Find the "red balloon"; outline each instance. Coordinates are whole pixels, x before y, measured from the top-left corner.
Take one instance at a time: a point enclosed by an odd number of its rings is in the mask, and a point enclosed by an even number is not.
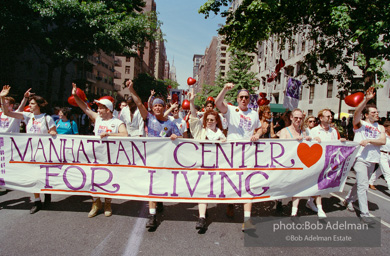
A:
[[[207,101],[213,101],[214,103],[214,98],[210,96],[207,98]]]
[[[170,85],[168,85],[168,89],[171,89],[173,87]]]
[[[24,112],[30,112],[30,106],[28,105],[24,107]]]
[[[78,107],[78,106],[73,95],[71,95],[68,99],[68,103],[73,106]]]
[[[270,104],[270,100],[266,99],[266,100],[264,104],[265,105],[269,105]]]
[[[103,99],[107,99],[111,101],[113,104],[115,100],[113,97],[109,96],[104,96],[98,99],[99,101]]]
[[[187,79],[187,84],[190,86],[196,83],[196,80],[194,78],[190,77]]]
[[[182,108],[185,110],[189,110],[190,108],[190,101],[188,100],[184,100],[182,104]]]
[[[83,90],[82,90],[79,88],[77,88],[76,93],[79,98],[85,102],[87,99],[86,95]]]
[[[352,94],[346,97],[344,100],[347,105],[353,107],[357,107],[364,99],[364,93],[362,92],[359,92]]]
[[[205,109],[203,107],[201,111],[204,112],[205,112]]]
[[[184,95],[187,95],[188,92],[186,91],[184,91]]]
[[[272,72],[271,75],[267,80],[267,82],[271,82],[276,78],[277,74],[276,72]]]
[[[266,97],[266,93],[262,92],[258,95],[262,98],[265,98]]]
[[[266,105],[267,99],[263,98],[262,98],[258,100],[257,103],[260,107],[261,106]]]

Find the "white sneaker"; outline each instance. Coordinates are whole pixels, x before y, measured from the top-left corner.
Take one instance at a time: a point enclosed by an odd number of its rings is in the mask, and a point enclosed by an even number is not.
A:
[[[315,212],[318,212],[318,208],[316,206],[313,201],[309,200],[308,200],[306,204],[306,207],[310,209]]]
[[[353,212],[355,212],[355,210],[352,202],[348,202],[347,200],[344,200],[343,203],[345,207],[346,207],[348,211]]]
[[[323,219],[321,218],[326,218],[327,217],[324,211],[323,210],[319,210],[317,214],[318,214],[318,218]]]

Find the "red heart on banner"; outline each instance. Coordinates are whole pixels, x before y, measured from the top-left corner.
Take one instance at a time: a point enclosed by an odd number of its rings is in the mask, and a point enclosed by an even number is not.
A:
[[[310,147],[308,144],[304,143],[300,143],[297,149],[297,154],[302,163],[308,167],[308,168],[315,164],[321,158],[323,149],[322,149],[321,145],[318,144],[314,144]]]

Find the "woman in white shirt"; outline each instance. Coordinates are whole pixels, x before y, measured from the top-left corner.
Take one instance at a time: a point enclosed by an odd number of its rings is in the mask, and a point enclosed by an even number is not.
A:
[[[26,124],[26,133],[37,134],[46,134],[48,133],[53,136],[57,134],[56,130],[56,126],[54,121],[51,116],[45,114],[48,103],[43,97],[35,95],[31,96],[30,93],[29,102],[30,112],[12,112],[5,108],[3,110],[5,115],[18,119],[24,120]],[[35,198],[33,207],[31,208],[30,213],[33,214],[42,209],[42,205],[39,193],[34,193]],[[0,95],[3,104],[4,97],[8,95],[11,87],[8,85],[4,85]],[[48,205],[51,201],[51,194],[45,194],[45,205]]]
[[[199,140],[206,140],[226,142],[226,138],[222,131],[222,122],[217,111],[211,110],[206,111],[203,118],[199,119],[197,115],[194,102],[195,96],[193,93],[189,93],[190,109],[191,114],[189,122],[190,128],[194,139]],[[202,230],[206,229],[206,215],[207,203],[199,203],[198,206],[199,214],[199,218],[196,224],[196,229]]]

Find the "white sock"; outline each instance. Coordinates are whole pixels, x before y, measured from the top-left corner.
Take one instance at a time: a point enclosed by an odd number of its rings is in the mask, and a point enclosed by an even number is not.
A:
[[[150,207],[149,212],[151,215],[155,215],[156,213],[156,209],[155,208],[151,208]]]
[[[203,215],[199,215],[199,218],[205,218],[207,216]]]
[[[251,211],[244,211],[244,219],[245,221],[249,219],[251,216]]]
[[[296,207],[292,207],[291,216],[293,216],[297,215],[297,212],[298,208]]]
[[[35,197],[34,202],[41,201],[40,197],[36,198]]]
[[[323,211],[322,206],[323,205],[317,205],[318,212],[319,211]]]

